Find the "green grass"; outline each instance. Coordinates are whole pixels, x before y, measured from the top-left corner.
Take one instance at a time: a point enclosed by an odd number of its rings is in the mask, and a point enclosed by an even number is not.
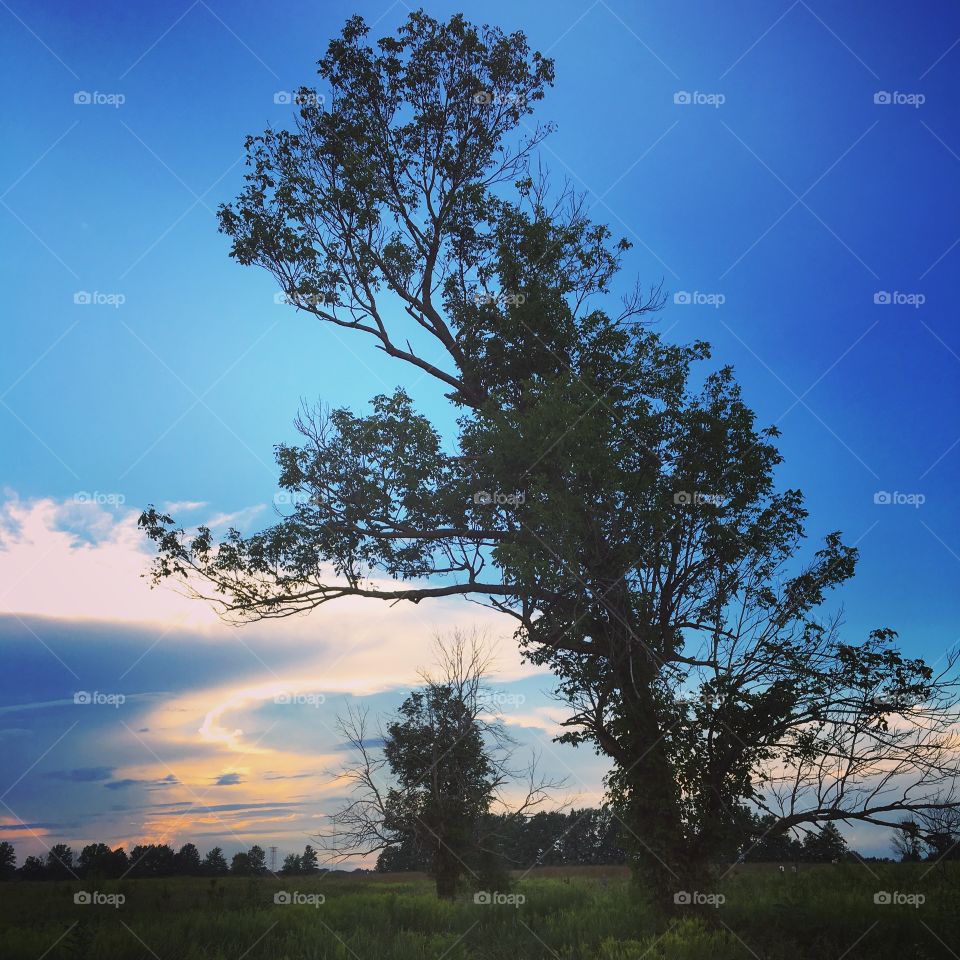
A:
[[[741,868],[716,886],[727,900],[702,918],[693,913],[660,926],[628,881],[610,871],[605,881],[579,870],[570,876],[535,876],[519,881],[511,892],[526,897],[521,905],[476,904],[469,893],[454,902],[437,902],[427,880],[338,877],[212,881],[192,879],[54,883],[9,883],[0,885],[0,955],[11,960],[150,960],[319,960],[325,958],[344,960],[622,960],[808,960],[922,960],[960,955],[960,871],[935,869],[922,878],[926,866],[842,865],[780,875],[776,868]],[[874,894],[881,890],[926,896],[920,907],[874,904]],[[76,891],[93,890],[125,897],[121,906],[73,903]],[[275,893],[324,894],[322,905],[274,904]]]

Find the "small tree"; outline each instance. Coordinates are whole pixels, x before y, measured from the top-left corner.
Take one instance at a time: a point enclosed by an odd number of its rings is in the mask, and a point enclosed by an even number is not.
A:
[[[301,872],[308,875],[317,872],[319,868],[318,855],[316,850],[308,843],[304,849],[303,853],[299,859]]]
[[[240,876],[250,876],[252,873],[249,852],[236,852],[231,860],[230,869],[231,875]]]
[[[24,880],[29,880],[34,881],[47,879],[47,870],[43,860],[39,856],[31,855],[26,858],[23,864],[18,871],[18,875]]]
[[[897,831],[893,833],[891,840],[891,847],[901,862],[918,862],[923,859],[923,848],[920,829],[916,821],[912,819],[902,819],[899,824]]]
[[[424,691],[412,693],[400,707],[400,718],[389,725],[383,752],[398,785],[389,789],[385,801],[384,828],[400,836],[414,836],[424,849],[429,850],[430,874],[435,878],[438,897],[452,898],[465,868],[465,859],[472,855],[476,829],[482,815],[490,806],[494,784],[494,768],[486,754],[482,729],[470,712],[470,707],[452,686],[432,685]]]
[[[848,858],[849,852],[845,839],[834,824],[828,822],[818,831],[811,831],[805,836],[802,849],[802,858],[808,862],[823,863],[841,862]]]
[[[132,876],[138,878],[162,877],[174,875],[175,871],[175,854],[172,848],[166,844],[139,844],[132,849],[129,856],[129,871]]]
[[[375,757],[366,731],[366,714],[350,712],[340,726],[360,760],[343,772],[355,785],[354,799],[331,817],[332,830],[321,840],[336,860],[359,853],[370,853],[396,846],[417,850],[435,884],[438,898],[452,898],[462,878],[469,873],[476,879],[493,871],[492,849],[480,834],[484,818],[495,802],[502,802],[499,789],[515,778],[509,767],[512,744],[499,721],[486,719],[492,709],[484,682],[491,656],[478,639],[456,634],[448,644],[438,643],[441,671],[437,679],[423,673],[424,688],[410,693],[382,737],[382,756]],[[537,781],[534,764],[527,769],[528,787],[522,810],[541,802],[553,784]]]
[[[267,871],[265,850],[258,845],[253,845],[247,853],[249,868],[251,874],[257,876],[265,874]]]
[[[46,861],[46,874],[49,879],[59,880],[74,879],[77,875],[74,868],[74,855],[72,850],[67,844],[59,843],[49,849]]]
[[[927,849],[929,859],[941,862],[960,860],[960,809],[947,808],[922,812],[917,818],[923,837],[923,841]]]
[[[175,855],[174,862],[174,867],[177,874],[188,876],[198,876],[201,872],[201,860],[199,852],[196,846],[192,843],[185,843]]]
[[[217,846],[209,851],[204,858],[202,865],[202,870],[205,875],[214,876],[222,876],[228,874],[229,868],[221,847]]]
[[[16,854],[13,845],[7,841],[0,841],[0,880],[10,880],[16,875]]]
[[[302,864],[301,857],[292,853],[285,856],[281,869],[281,873],[286,876],[299,875],[302,871]]]
[[[77,870],[84,877],[98,876],[107,879],[117,877],[121,875],[126,866],[126,857],[124,853],[122,863],[116,853],[123,853],[122,849],[115,853],[106,843],[94,843],[83,847],[77,862]]]
[[[398,872],[425,871],[429,870],[429,861],[423,850],[419,846],[415,836],[406,836],[398,843],[384,848],[380,851],[376,863],[376,871],[381,872]]]
[[[797,862],[803,858],[803,843],[778,825],[778,818],[771,814],[752,816],[748,834],[741,847],[739,858],[747,862]]]

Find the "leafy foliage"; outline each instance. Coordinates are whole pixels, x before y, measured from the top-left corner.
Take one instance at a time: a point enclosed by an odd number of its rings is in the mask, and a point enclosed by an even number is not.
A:
[[[804,553],[806,512],[799,491],[775,487],[777,429],[758,425],[729,368],[701,370],[711,355],[707,344],[670,345],[646,323],[663,302],[658,289],[627,295],[620,311],[608,310],[609,295],[628,245],[588,219],[581,199],[530,175],[529,157],[548,129],[525,120],[553,79],[553,64],[529,49],[524,36],[416,12],[396,34],[369,46],[364,21],[351,19],[318,67],[331,93],[328,111],[304,89],[294,127],[249,138],[247,188],[219,214],[236,260],[269,269],[292,305],[323,322],[353,331],[442,385],[458,416],[456,438],[445,438],[402,388],[374,398],[369,412],[305,410],[298,423],[305,442],[276,448],[281,482],[294,505],[278,523],[248,537],[233,529],[219,544],[205,527],[189,533],[152,507],[140,523],[159,548],[154,578],[183,577],[235,619],[288,616],[349,595],[411,602],[460,594],[512,615],[528,658],[550,666],[571,709],[564,741],[592,744],[614,762],[608,790],[628,830],[632,861],[668,904],[677,881],[692,883],[740,841],[745,803],[776,817],[779,830],[852,818],[893,826],[888,814],[955,808],[958,704],[954,654],[941,673],[899,651],[893,630],[880,628],[858,643],[840,638],[840,621],[819,612],[830,591],[854,575],[857,553],[834,531],[811,556]]]

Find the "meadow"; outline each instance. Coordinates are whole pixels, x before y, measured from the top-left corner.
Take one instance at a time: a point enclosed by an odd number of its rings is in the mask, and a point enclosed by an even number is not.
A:
[[[5,883],[0,890],[1,955],[8,960],[150,960],[439,960],[749,960],[924,960],[957,957],[960,950],[960,870],[917,864],[819,865],[781,874],[775,865],[740,866],[716,886],[714,906],[703,906],[666,923],[659,923],[619,868],[579,868],[538,871],[487,897],[467,893],[453,902],[438,902],[427,879],[416,875],[335,875],[306,878],[244,878]]]

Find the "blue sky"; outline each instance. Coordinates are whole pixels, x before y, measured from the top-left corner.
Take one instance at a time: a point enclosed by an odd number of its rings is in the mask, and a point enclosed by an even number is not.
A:
[[[0,444],[3,450],[0,562],[6,570],[0,630],[5,655],[0,732],[15,761],[0,824],[26,853],[51,841],[159,837],[164,804],[248,805],[239,817],[188,827],[235,848],[253,838],[294,848],[306,841],[329,795],[316,756],[334,756],[333,702],[353,690],[392,703],[416,665],[429,663],[429,631],[439,623],[472,622],[475,608],[423,611],[400,626],[383,611],[332,613],[290,629],[222,630],[179,600],[148,597],[136,577],[144,558],[131,521],[145,503],[196,502],[193,519],[254,524],[269,517],[276,481],[271,445],[293,436],[291,421],[302,398],[357,407],[410,376],[368,348],[275,303],[272,278],[230,262],[213,213],[241,187],[243,137],[290,118],[274,95],[314,81],[316,61],[348,15],[362,13],[377,36],[392,32],[408,12],[403,2],[300,3],[30,4],[0,6],[0,55],[10,96],[0,174],[0,236],[6,255],[4,350],[0,354]],[[782,428],[780,481],[807,494],[812,538],[838,528],[861,547],[860,575],[841,595],[852,635],[886,624],[899,630],[906,649],[935,661],[956,641],[960,560],[956,481],[960,450],[960,360],[954,277],[960,257],[959,9],[954,4],[821,3],[514,2],[427,4],[436,17],[455,12],[527,33],[533,46],[556,58],[557,82],[536,115],[558,125],[540,155],[555,177],[586,191],[595,217],[635,242],[624,271],[670,291],[659,327],[674,340],[710,339],[717,362],[732,363],[760,420]],[[280,726],[288,749],[276,766],[222,755],[225,741],[197,728],[236,689],[296,676],[307,659],[330,685],[311,739],[289,740],[305,725],[288,710]],[[604,767],[583,751],[548,746],[549,678],[524,673],[504,643],[503,682],[526,698],[517,721],[590,800]],[[123,707],[73,711],[76,690],[124,692]],[[236,708],[251,729],[267,730],[268,711],[257,698]],[[425,410],[440,410],[440,396],[422,381],[412,391]],[[922,505],[874,502],[880,491],[921,496]],[[45,827],[15,831],[17,819]]]

